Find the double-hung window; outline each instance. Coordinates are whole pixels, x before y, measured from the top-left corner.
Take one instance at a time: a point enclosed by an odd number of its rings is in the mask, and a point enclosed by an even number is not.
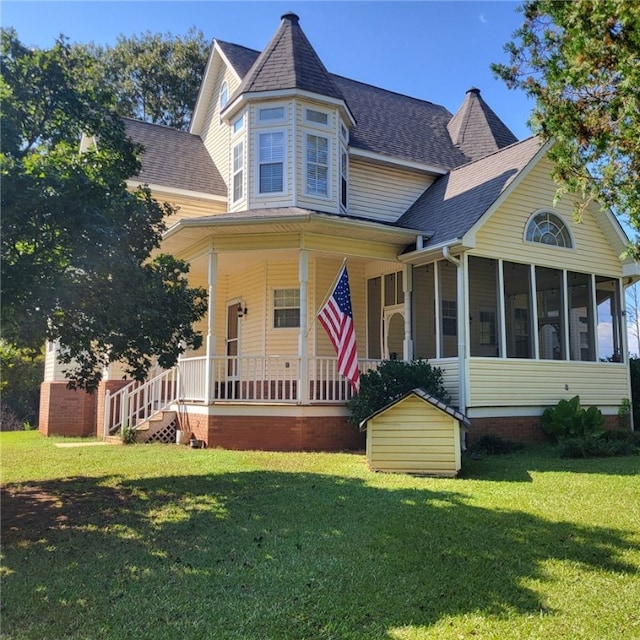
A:
[[[233,148],[233,203],[243,198],[244,158],[244,142],[240,140]]]
[[[300,290],[296,288],[290,288],[286,289],[274,289],[273,305],[274,315],[273,324],[274,328],[295,328],[300,326]]]
[[[308,194],[313,195],[328,196],[328,177],[329,143],[328,138],[314,134],[307,134],[306,157],[307,161],[306,170],[306,189]]]
[[[285,134],[284,131],[271,131],[259,133],[259,194],[280,193],[284,191]]]

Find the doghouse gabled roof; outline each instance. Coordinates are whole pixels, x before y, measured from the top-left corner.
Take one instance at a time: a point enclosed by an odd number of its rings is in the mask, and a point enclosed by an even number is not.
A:
[[[364,430],[368,421],[392,408],[409,396],[413,395],[430,404],[439,410],[451,416],[460,422],[461,426],[467,429],[471,427],[470,421],[465,415],[461,413],[453,407],[445,403],[436,397],[426,392],[424,389],[416,388],[406,393],[384,407],[378,410],[360,422],[359,426],[360,430]]]

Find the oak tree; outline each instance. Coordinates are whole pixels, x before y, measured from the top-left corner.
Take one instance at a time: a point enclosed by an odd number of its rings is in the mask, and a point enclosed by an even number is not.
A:
[[[126,137],[114,96],[90,57],[60,38],[50,50],[29,49],[20,42],[14,30],[2,31],[0,53],[0,106],[3,116],[2,147],[0,160],[2,222],[1,249],[2,322],[3,340],[20,348],[40,349],[45,340],[59,340],[62,361],[68,364],[71,386],[93,390],[100,380],[104,365],[121,360],[130,376],[142,380],[155,357],[162,367],[170,367],[185,348],[197,348],[203,339],[192,326],[206,312],[206,290],[189,287],[186,277],[189,264],[158,252],[166,216],[173,208],[156,201],[147,188],[128,189],[126,180],[139,172],[138,148]],[[83,134],[91,134],[96,142],[79,152]]]

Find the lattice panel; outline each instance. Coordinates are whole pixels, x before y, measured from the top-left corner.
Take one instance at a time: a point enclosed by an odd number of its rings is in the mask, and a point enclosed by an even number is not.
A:
[[[147,443],[157,442],[167,444],[175,444],[176,440],[176,432],[178,427],[177,420],[174,420],[167,425],[159,430],[147,439]]]

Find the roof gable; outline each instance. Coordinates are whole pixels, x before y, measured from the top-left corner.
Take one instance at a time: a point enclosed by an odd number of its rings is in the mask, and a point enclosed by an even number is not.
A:
[[[396,225],[421,229],[430,237],[425,247],[437,245],[462,238],[496,202],[500,197],[506,194],[523,171],[536,157],[541,150],[539,138],[533,137],[501,150],[491,155],[453,170],[446,175],[438,178],[398,220]]]
[[[459,422],[461,426],[467,429],[471,428],[471,422],[466,416],[451,406],[432,395],[428,393],[422,388],[416,388],[406,393],[364,419],[359,425],[360,429],[364,430],[368,421],[384,413],[410,396],[414,396],[434,407],[440,411],[450,416]]]
[[[143,146],[141,172],[133,178],[145,183],[226,197],[227,192],[226,184],[206,149],[200,137],[187,132],[160,125],[124,118],[127,135],[136,143]]]

